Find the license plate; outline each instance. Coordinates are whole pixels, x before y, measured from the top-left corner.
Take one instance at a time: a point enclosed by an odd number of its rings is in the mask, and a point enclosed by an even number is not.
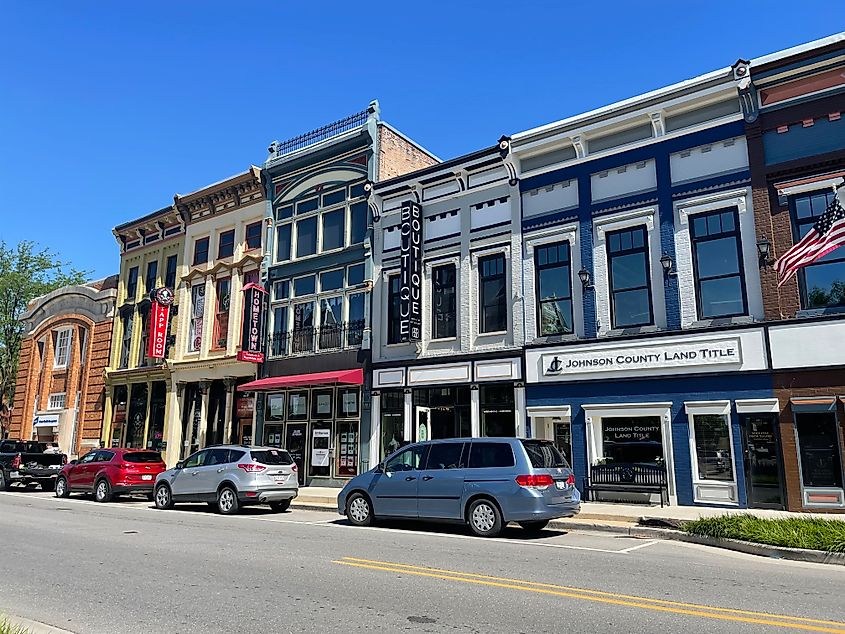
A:
[[[50,464],[49,469],[53,469],[58,470],[62,469],[62,465],[51,465]]]
[[[11,479],[12,478],[16,478],[19,477],[19,472],[17,471],[11,471],[9,475]]]
[[[284,483],[288,479],[288,475],[277,475],[279,476],[274,476],[275,481],[278,483]]]
[[[141,478],[144,481],[148,481],[152,480],[152,475],[142,475]]]
[[[564,481],[556,481],[556,488],[561,490],[567,488],[567,483]]]

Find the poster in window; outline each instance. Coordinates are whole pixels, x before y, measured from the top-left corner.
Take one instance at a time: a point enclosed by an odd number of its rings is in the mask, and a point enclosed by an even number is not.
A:
[[[284,416],[284,394],[271,394],[267,396],[267,401],[268,417],[273,420],[282,420]]]
[[[317,414],[331,414],[331,394],[316,394],[317,404]]]
[[[316,428],[312,430],[312,452],[311,461],[312,467],[325,467],[329,466],[329,444],[331,433],[331,429],[320,429]]]
[[[291,414],[295,416],[302,416],[306,415],[306,396],[299,394],[294,394],[290,396],[290,402]]]
[[[357,398],[357,391],[349,391],[343,393],[342,401],[343,413],[348,416],[356,416],[358,411]]]

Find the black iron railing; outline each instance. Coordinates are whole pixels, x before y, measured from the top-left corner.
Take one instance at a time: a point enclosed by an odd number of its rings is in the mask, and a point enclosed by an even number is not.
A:
[[[317,143],[360,126],[366,123],[370,110],[367,109],[306,133],[282,142],[274,141],[270,146],[271,158],[277,158]]]
[[[323,326],[319,328],[298,329],[293,331],[273,333],[270,337],[269,348],[270,356],[285,356],[361,347],[365,323],[363,319],[350,322]]]

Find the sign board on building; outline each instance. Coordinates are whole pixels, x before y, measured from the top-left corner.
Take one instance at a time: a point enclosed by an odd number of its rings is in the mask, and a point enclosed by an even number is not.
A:
[[[166,350],[169,328],[170,307],[174,299],[173,292],[165,287],[153,289],[150,295],[151,302],[149,325],[149,333],[147,345],[147,356],[156,359],[163,359],[166,355]]]
[[[244,295],[241,348],[237,355],[237,360],[258,363],[263,363],[265,354],[261,351],[265,317],[264,306],[264,296],[267,291],[256,283],[245,284],[243,289]]]
[[[47,414],[45,415],[38,415],[34,417],[33,423],[33,427],[56,427],[59,425],[60,415],[58,414]]]
[[[329,466],[329,444],[331,433],[331,429],[324,429],[316,428],[312,430],[312,450],[311,465],[317,467],[324,467]]]
[[[401,240],[400,289],[400,341],[420,341],[422,336],[422,263],[423,222],[421,205],[412,201],[402,203],[400,231]]]
[[[543,376],[561,376],[571,374],[597,374],[611,372],[682,368],[742,364],[740,342],[738,337],[714,340],[702,340],[683,342],[644,344],[614,348],[583,350],[570,352],[560,351],[544,354],[541,359]]]

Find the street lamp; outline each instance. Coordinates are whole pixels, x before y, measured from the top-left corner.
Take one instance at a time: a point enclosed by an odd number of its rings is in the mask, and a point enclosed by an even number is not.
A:
[[[595,287],[591,282],[591,276],[589,271],[585,268],[581,268],[578,274],[580,280],[582,284],[582,288],[585,290],[590,289]]]
[[[756,244],[758,251],[759,259],[758,263],[761,267],[771,263],[770,258],[769,260],[771,249],[771,244],[766,236],[760,236]]]
[[[673,259],[668,254],[664,253],[660,259],[660,263],[663,269],[664,275],[669,276],[676,276],[677,272],[673,270]]]

